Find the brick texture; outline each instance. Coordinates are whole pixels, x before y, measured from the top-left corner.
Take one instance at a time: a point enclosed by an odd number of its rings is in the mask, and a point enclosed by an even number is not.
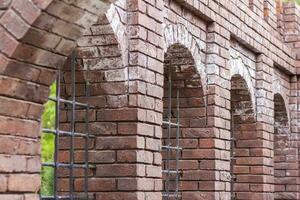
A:
[[[71,94],[69,61],[68,56],[75,50],[78,56],[76,70],[76,99],[94,105],[89,114],[90,121],[89,128],[93,136],[88,143],[90,162],[94,167],[89,170],[89,191],[97,200],[161,200],[165,181],[162,171],[165,167],[166,155],[161,150],[161,145],[166,143],[166,130],[162,124],[167,115],[167,102],[168,76],[172,74],[173,80],[172,90],[180,90],[180,145],[183,149],[180,155],[180,186],[181,200],[219,200],[230,199],[233,194],[237,200],[258,200],[300,199],[299,157],[300,153],[299,127],[300,53],[300,10],[296,3],[277,0],[218,1],[214,0],[119,0],[77,1],[55,0],[1,0],[0,5],[0,160],[0,200],[34,200],[39,198],[41,172],[40,149],[41,116],[49,91],[49,87],[54,81],[57,69],[63,70],[61,93],[63,97],[69,98]],[[60,170],[59,189],[61,193],[68,192],[68,184],[73,184],[77,192],[82,192],[84,186],[83,171],[77,170],[74,183],[68,183],[68,171]],[[69,144],[66,138],[60,137],[59,161],[69,162]],[[84,140],[79,138],[75,142],[75,163],[83,163]],[[76,131],[81,132],[85,130],[84,124],[85,112],[76,108]],[[60,126],[67,131],[70,121],[70,111],[62,107]],[[91,97],[85,98],[86,81],[91,82]],[[175,134],[172,130],[172,143]],[[87,77],[87,68],[90,72]]]

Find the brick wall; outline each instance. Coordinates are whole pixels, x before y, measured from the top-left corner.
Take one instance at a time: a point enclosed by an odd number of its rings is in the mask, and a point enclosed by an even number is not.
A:
[[[119,1],[112,6],[113,1],[18,0],[2,0],[0,4],[0,100],[1,104],[0,117],[0,199],[29,200],[37,199],[40,185],[40,119],[50,86],[54,80],[57,67],[62,68],[71,52],[76,48],[79,56],[77,91],[79,99],[84,91],[82,84],[86,80],[85,72],[88,65],[91,70],[92,96],[89,100],[95,107],[91,112],[91,130],[96,136],[90,147],[91,161],[97,167],[90,175],[91,189],[98,199],[135,199],[144,200],[161,199],[162,181],[162,163],[161,146],[164,91],[164,75],[168,61],[164,53],[174,44],[182,45],[190,62],[188,77],[195,79],[197,91],[190,92],[190,88],[182,87],[183,95],[187,91],[188,104],[181,98],[184,127],[180,140],[184,148],[181,159],[182,166],[181,189],[184,199],[229,199],[232,189],[237,192],[237,199],[278,199],[280,195],[288,196],[292,199],[299,199],[299,161],[298,156],[299,152],[299,81],[297,76],[299,65],[299,11],[294,4],[284,3],[282,7],[281,20],[276,10],[278,6],[274,0],[261,1],[257,0],[241,1],[189,0],[139,0]],[[231,135],[236,137],[236,162],[230,162]],[[63,82],[64,95],[68,97],[68,86],[69,72],[65,70]],[[81,129],[81,115],[78,111],[77,130]],[[238,178],[232,186],[229,181],[234,173]],[[80,177],[76,182],[76,189],[82,190]],[[190,95],[197,95],[199,102],[193,102]],[[280,132],[287,129],[287,119],[290,123],[290,131]],[[178,62],[178,55],[171,58]],[[278,98],[275,94],[280,94],[283,99]],[[284,104],[286,112],[281,111]],[[68,122],[67,116],[62,122]],[[246,106],[252,104],[251,110]],[[180,64],[178,68],[186,68]],[[241,80],[236,79],[238,73]],[[190,84],[185,80],[184,85]]]

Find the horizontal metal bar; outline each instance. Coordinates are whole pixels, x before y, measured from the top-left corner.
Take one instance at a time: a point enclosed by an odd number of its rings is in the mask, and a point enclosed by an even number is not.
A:
[[[182,148],[177,146],[164,145],[163,144],[162,149],[178,150],[182,150]]]
[[[181,194],[178,194],[174,192],[168,192],[170,193],[163,192],[162,196],[165,197],[169,197],[167,196],[172,197],[178,197],[176,196],[181,197]]]
[[[165,125],[169,125],[177,127],[181,127],[182,125],[175,123],[167,121],[163,121],[162,124]]]
[[[60,98],[48,97],[48,100],[55,102],[59,102],[58,101],[62,103],[68,104],[69,105],[73,105],[73,101]],[[75,106],[79,106],[85,108],[89,107],[92,108],[94,107],[92,106],[91,105],[82,103],[76,101],[74,102]]]
[[[179,171],[173,170],[162,170],[162,173],[173,174],[179,174]]]
[[[57,167],[72,168],[70,167],[77,168],[89,168],[89,165],[81,164],[73,164],[57,163],[49,162],[46,162],[42,163],[42,166],[47,167]]]
[[[43,200],[58,200],[56,199],[63,200],[70,200],[71,198],[70,196],[56,196],[58,197],[50,196],[41,196],[40,199]],[[73,198],[71,199],[78,200],[93,200],[93,198],[85,197],[71,197]]]
[[[88,134],[75,132],[73,133],[70,131],[66,131],[58,130],[48,129],[44,128],[43,130],[42,128],[42,132],[52,134],[57,135],[58,132],[58,135],[66,135],[70,136],[74,135],[72,136],[85,137],[93,137],[91,138],[95,137],[94,135],[90,135]]]

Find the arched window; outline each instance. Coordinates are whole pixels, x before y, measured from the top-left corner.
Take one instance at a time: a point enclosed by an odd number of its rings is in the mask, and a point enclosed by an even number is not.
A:
[[[252,177],[251,175],[255,174],[254,170],[256,166],[256,147],[259,147],[259,139],[257,138],[254,112],[251,97],[246,81],[239,75],[234,75],[231,79],[231,163],[231,199],[234,200],[244,199],[251,194],[252,188],[256,184],[251,181]]]
[[[42,176],[41,199],[57,199],[80,198],[88,198],[88,174],[89,170],[88,149],[89,132],[88,130],[89,116],[88,114],[90,106],[87,104],[76,101],[76,55],[74,52],[70,59],[69,67],[66,69],[70,78],[68,83],[64,83],[62,75],[67,72],[60,70],[59,69],[56,82],[51,87],[49,99],[45,106],[45,110],[43,114],[42,145]],[[86,128],[84,132],[76,132],[75,127],[76,117],[79,110],[86,112],[85,119]],[[78,176],[80,170],[81,172],[81,177],[86,180],[84,184],[85,190],[81,192],[76,192],[74,185],[79,176]],[[78,140],[83,141],[82,158],[79,162],[76,158],[79,152],[76,143]],[[62,91],[69,87],[70,91],[70,95],[61,95]],[[86,99],[89,95],[89,83],[86,81]],[[64,88],[60,86],[64,84]],[[64,113],[68,113],[65,117]]]
[[[44,135],[49,135],[51,137],[52,153],[52,160],[43,160],[43,173],[48,173],[47,170],[52,172],[51,178],[44,177],[43,188],[48,188],[48,192],[42,189],[41,193],[42,199],[81,199],[105,198],[106,193],[100,193],[104,190],[108,192],[115,191],[117,177],[125,178],[121,170],[116,175],[116,171],[110,168],[125,169],[133,162],[120,159],[116,161],[116,155],[125,150],[132,150],[137,148],[133,144],[129,147],[125,144],[129,136],[125,134],[118,134],[119,131],[128,124],[128,119],[125,115],[123,121],[117,118],[119,109],[125,108],[129,107],[127,70],[123,64],[121,48],[114,31],[106,15],[104,13],[93,26],[85,32],[83,36],[77,40],[77,46],[75,52],[67,60],[63,66],[59,69],[56,85],[56,94],[51,96],[49,100],[55,108],[54,123],[52,127],[43,127]],[[111,8],[110,14],[117,17],[118,15],[116,6]],[[44,153],[49,142],[42,146]]]
[[[297,185],[297,177],[296,173],[297,169],[296,165],[297,161],[296,159],[297,149],[291,146],[291,139],[289,123],[288,116],[285,104],[283,97],[279,94],[275,94],[274,97],[274,171],[275,193],[275,200],[296,199],[296,197],[293,191],[297,191],[293,188]]]
[[[191,53],[187,48],[179,44],[175,44],[170,46],[165,54],[164,69],[164,90],[163,105],[164,109],[163,116],[164,120],[163,127],[163,165],[164,199],[180,199],[190,192],[200,191],[199,182],[208,181],[192,175],[194,173],[200,173],[200,168],[201,152],[197,152],[200,148],[200,138],[205,137],[205,131],[201,130],[206,126],[206,110],[203,90],[200,76],[196,69],[195,62]]]

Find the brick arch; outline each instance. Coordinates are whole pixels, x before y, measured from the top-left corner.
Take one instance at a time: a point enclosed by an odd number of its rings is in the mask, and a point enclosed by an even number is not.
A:
[[[0,29],[3,41],[0,48],[1,53],[0,58],[2,66],[1,74],[8,77],[12,77],[19,80],[11,80],[5,77],[1,79],[3,84],[16,84],[20,87],[9,88],[12,90],[3,91],[2,94],[8,96],[13,96],[19,99],[27,100],[31,102],[42,103],[46,100],[48,91],[46,89],[54,80],[54,76],[57,66],[62,66],[68,56],[76,48],[76,40],[81,37],[86,29],[99,20],[99,16],[104,15],[114,1],[72,1],[67,3],[62,1],[55,0],[45,1],[33,1],[25,0],[23,1],[13,1],[6,11],[2,16],[2,24],[6,29]],[[19,88],[26,88],[25,95],[18,94]],[[114,17],[114,7],[110,9],[111,17]],[[118,32],[117,27],[113,25],[114,31]],[[32,90],[39,91],[32,94]]]
[[[164,111],[163,113],[164,121],[168,121],[168,111],[169,101],[168,97],[169,87],[169,80],[171,75],[172,86],[171,87],[172,92],[171,101],[172,102],[171,117],[172,122],[176,122],[177,112],[176,108],[177,102],[176,91],[179,91],[179,122],[181,126],[179,136],[179,146],[183,149],[179,158],[179,169],[181,173],[179,180],[179,192],[182,200],[189,199],[191,194],[196,195],[205,190],[198,184],[203,185],[208,184],[207,180],[200,175],[205,171],[198,164],[210,159],[201,154],[202,151],[206,152],[209,148],[203,144],[209,140],[207,134],[207,125],[206,106],[204,90],[200,76],[197,70],[195,59],[189,49],[180,43],[176,43],[169,46],[164,56],[164,92],[163,103]],[[163,144],[168,146],[168,130],[167,126],[163,126]],[[176,147],[176,128],[172,128],[171,132],[171,145]],[[170,160],[171,158],[170,167],[172,171],[176,168],[175,162],[176,158],[175,154],[171,153]],[[163,163],[165,170],[167,166],[167,155],[165,151],[162,155]],[[174,191],[175,182],[174,175],[169,178],[171,182],[170,191]],[[165,185],[167,181],[165,176],[162,177]]]
[[[286,94],[285,89],[282,84],[282,80],[281,80],[275,76],[273,76],[272,87],[273,89],[274,99],[276,95],[278,101],[281,97],[285,105],[285,108],[288,108],[288,102],[284,101],[284,99],[288,99],[288,95]],[[287,112],[286,111],[288,119],[290,119],[290,114],[291,113]]]
[[[122,8],[126,8],[126,1],[122,0],[118,0],[116,3],[111,5],[111,6],[105,15],[108,20],[110,26],[112,30],[110,33],[115,35],[115,37],[118,42],[118,47],[120,51],[122,58],[123,65],[126,65],[128,61],[126,50],[127,52],[128,41],[126,33],[126,26],[127,16],[125,12]]]
[[[256,130],[256,121],[255,114],[252,101],[252,96],[248,87],[246,80],[239,74],[235,74],[231,79],[231,92],[230,90],[231,98],[231,159],[230,163],[231,169],[231,175],[232,179],[231,190],[231,194],[235,196],[234,200],[245,199],[252,199],[248,196],[255,191],[251,188],[254,188],[256,183],[251,179],[256,176],[255,168],[259,166],[260,163],[257,161],[260,154],[255,151],[260,148],[262,144],[252,144],[259,141],[259,135]],[[256,179],[259,179],[258,175]]]
[[[15,51],[17,50],[19,45],[23,43],[29,44],[40,42],[37,47],[63,55],[69,55],[72,50],[69,50],[71,45],[71,41],[74,41],[81,36],[84,30],[89,27],[97,21],[99,15],[107,12],[112,3],[116,2],[116,0],[104,1],[106,0],[92,1],[68,1],[50,0],[46,1],[36,0],[25,0],[23,1],[12,1],[3,15],[2,25],[7,29],[1,31],[4,37],[4,40],[11,43],[10,47],[4,44],[1,49],[2,52],[7,55],[16,57]],[[41,34],[46,33],[52,33],[57,36],[49,35],[42,37]],[[33,40],[32,36],[38,36],[35,41],[31,41]],[[19,25],[20,27],[14,29],[13,25]],[[52,39],[52,46],[48,43],[51,41],[47,41]]]
[[[13,177],[15,181],[23,184],[14,184],[9,186],[0,194],[0,198],[17,199],[38,199],[37,192],[40,186],[40,146],[39,142],[40,130],[40,119],[43,109],[43,105],[46,101],[48,96],[49,87],[54,81],[56,72],[58,67],[63,65],[67,57],[76,47],[76,42],[84,33],[88,29],[106,12],[114,1],[66,1],[52,0],[46,1],[32,0],[24,0],[20,1],[14,0],[9,7],[1,17],[1,23],[4,28],[0,28],[0,33],[2,41],[0,47],[1,79],[0,98],[1,104],[7,109],[2,109],[0,115],[0,123],[6,125],[0,127],[2,133],[0,137],[3,142],[17,148],[5,148],[0,151],[5,156],[7,163],[14,163],[19,159],[20,165],[12,170],[10,166],[2,170],[7,173],[7,177]],[[120,25],[113,27],[113,31],[117,31]],[[114,15],[110,15],[114,18],[114,22],[118,20]],[[16,113],[13,108],[18,109]],[[11,193],[8,195],[3,193]]]
[[[80,60],[78,68],[83,72],[89,67],[91,74],[95,80],[110,81],[114,80],[123,81],[128,78],[127,71],[125,68],[128,62],[126,50],[127,43],[126,32],[126,14],[123,9],[126,8],[126,1],[120,0],[113,4],[112,4],[106,13],[99,14],[98,19],[89,29],[86,29],[84,35],[76,40],[77,45],[76,49],[79,60]],[[85,78],[84,72],[81,74]]]
[[[185,25],[181,24],[177,23],[179,24],[164,24],[164,44],[163,48],[165,53],[169,47],[177,43],[182,45],[189,49],[195,61],[195,65],[197,70],[201,77],[202,84],[204,88],[207,84],[207,77],[206,73],[204,57],[205,43],[199,39],[194,36]]]
[[[297,161],[298,157],[297,148],[292,141],[292,137],[290,127],[290,123],[286,105],[284,98],[281,94],[277,93],[274,96],[274,176],[275,190],[274,199],[277,200],[293,199],[297,199],[297,181],[298,173],[297,171],[298,165]]]
[[[243,61],[240,57],[236,57],[238,58],[234,58],[230,59],[229,63],[230,67],[230,78],[231,78],[238,75],[242,77],[244,79],[248,89],[250,93],[251,99],[253,104],[253,108],[255,108],[256,102],[255,93],[255,89],[254,84],[249,71],[247,67]]]

